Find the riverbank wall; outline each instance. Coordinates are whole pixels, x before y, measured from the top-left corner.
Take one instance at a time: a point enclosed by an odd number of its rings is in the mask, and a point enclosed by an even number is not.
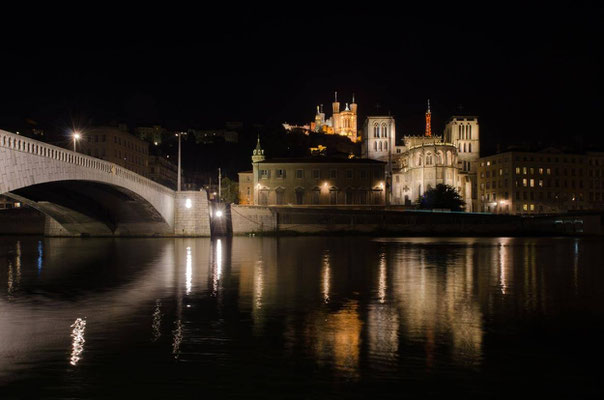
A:
[[[326,208],[242,206],[231,205],[232,231],[234,235],[260,234],[265,235],[283,235],[332,234],[337,233],[350,234],[435,235],[482,235],[486,236],[553,235],[602,235],[602,216],[598,214],[531,216],[500,215],[487,213],[476,213],[412,210],[392,210],[384,207],[360,208]]]

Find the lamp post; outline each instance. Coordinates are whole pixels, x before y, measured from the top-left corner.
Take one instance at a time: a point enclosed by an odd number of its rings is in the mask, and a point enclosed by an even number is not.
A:
[[[78,141],[81,137],[80,133],[78,131],[74,131],[73,134],[73,144],[74,148],[73,151],[76,152],[76,147],[77,139]]]
[[[181,191],[181,137],[184,133],[186,136],[186,132],[179,132],[175,134],[178,136],[178,162],[177,181],[177,191]]]

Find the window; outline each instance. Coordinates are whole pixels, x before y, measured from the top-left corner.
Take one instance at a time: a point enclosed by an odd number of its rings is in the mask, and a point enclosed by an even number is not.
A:
[[[523,174],[526,175],[527,173],[527,168],[525,167],[523,167]]]
[[[318,169],[313,169],[312,171],[312,175],[313,179],[319,179],[320,177],[320,170]]]
[[[530,204],[530,211],[534,211],[535,207],[534,204]]]
[[[374,125],[374,138],[378,138],[379,136],[379,127],[377,123],[375,124]]]
[[[516,174],[520,174],[521,172],[521,171],[520,167],[516,167],[515,170]]]
[[[303,179],[304,177],[304,170],[302,169],[297,169],[296,172],[296,178],[299,179]]]
[[[359,173],[360,174],[360,178],[362,179],[366,179],[367,175],[367,171],[365,169],[361,169]]]
[[[525,178],[523,178],[522,183],[523,187],[527,187],[528,185],[527,179]]]
[[[528,211],[528,205],[527,204],[523,204],[523,211]]]
[[[336,179],[337,177],[337,170],[335,169],[330,169],[329,173],[329,177],[332,179]]]
[[[530,187],[534,187],[535,185],[535,180],[531,178],[530,181]]]
[[[297,189],[295,193],[296,197],[296,204],[300,205],[303,204],[304,192],[302,189]]]
[[[351,169],[347,169],[346,172],[346,178],[349,179],[353,179],[353,170]]]
[[[312,204],[316,205],[320,203],[320,190],[319,188],[315,188],[314,190],[313,188],[312,199]]]
[[[277,169],[276,172],[276,177],[279,178],[285,178],[286,176],[286,170],[282,169]]]
[[[333,205],[337,204],[337,190],[332,188],[331,190],[330,188],[330,204]]]
[[[261,170],[260,171],[260,178],[263,179],[268,179],[270,177],[269,170],[263,169]]]
[[[285,192],[283,189],[280,189],[276,190],[276,204],[278,205],[282,205],[284,204],[285,194],[284,196]]]

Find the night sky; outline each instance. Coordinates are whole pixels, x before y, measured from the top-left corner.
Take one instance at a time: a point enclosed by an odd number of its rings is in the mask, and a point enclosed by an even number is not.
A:
[[[328,111],[336,89],[343,104],[355,92],[361,121],[379,105],[379,113],[392,113],[397,119],[397,130],[406,134],[422,132],[426,99],[431,98],[434,130],[440,133],[448,116],[460,112],[480,116],[483,147],[487,153],[497,146],[521,143],[543,144],[604,145],[601,123],[604,89],[604,21],[602,8],[529,8],[522,6],[497,9],[490,8],[440,8],[435,5],[424,10],[408,9],[377,12],[359,9],[358,14],[339,14],[339,20],[330,19],[328,9],[314,15],[298,16],[292,11],[278,17],[264,15],[262,11],[250,8],[245,18],[216,13],[178,21],[171,15],[134,17],[117,11],[94,18],[95,12],[89,11],[85,18],[24,16],[2,26],[0,55],[0,128],[14,130],[28,117],[53,130],[119,121],[133,125],[161,124],[170,128],[219,128],[227,121],[265,124],[309,122],[314,116],[315,107],[322,102]]]

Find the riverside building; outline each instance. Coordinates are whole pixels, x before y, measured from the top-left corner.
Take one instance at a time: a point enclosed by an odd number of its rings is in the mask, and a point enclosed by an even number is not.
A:
[[[284,158],[266,159],[259,138],[256,148],[253,152],[252,159],[253,170],[239,173],[240,190],[239,197],[243,204],[264,205],[336,206],[360,206],[377,205],[381,206],[385,204],[385,163],[381,161],[357,158],[347,159],[319,156],[314,156],[299,158]]]
[[[589,152],[582,154],[568,154],[554,148],[548,148],[538,152],[509,151],[481,158],[477,170],[480,211],[504,214],[537,214],[560,213],[581,210],[604,210],[604,152]]]

